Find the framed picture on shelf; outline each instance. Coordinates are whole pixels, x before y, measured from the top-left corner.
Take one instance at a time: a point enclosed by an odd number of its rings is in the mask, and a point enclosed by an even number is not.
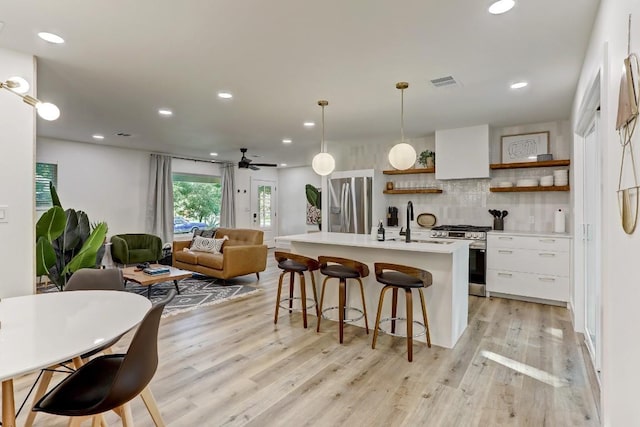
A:
[[[531,162],[536,162],[538,154],[549,154],[549,130],[544,132],[510,135],[505,135],[501,137],[501,151],[502,155],[501,162],[506,163]]]

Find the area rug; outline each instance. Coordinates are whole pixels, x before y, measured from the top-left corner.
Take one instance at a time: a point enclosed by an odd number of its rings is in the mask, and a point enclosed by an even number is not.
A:
[[[194,277],[177,282],[181,293],[175,296],[165,307],[162,317],[166,317],[189,311],[194,310],[200,307],[208,306],[251,295],[260,292],[261,289],[246,285],[240,284],[233,284],[221,285],[217,279],[204,276],[193,275]],[[151,292],[151,301],[154,302],[161,299],[166,295],[168,291],[175,288],[173,281],[153,285]],[[141,286],[129,281],[126,286],[127,291],[136,293],[146,297],[148,291],[147,286]]]
[[[194,275],[194,277],[177,282],[181,293],[175,296],[172,301],[168,303],[163,312],[162,317],[167,317],[186,312],[199,308],[253,295],[261,291],[262,289],[242,284],[233,284],[228,281],[226,286],[221,285],[219,280],[207,276]],[[169,290],[175,289],[173,281],[153,285],[151,289],[151,301],[154,302],[163,298]],[[147,297],[147,287],[128,282],[125,290]],[[58,291],[54,285],[46,285],[39,288],[37,292],[53,292]]]

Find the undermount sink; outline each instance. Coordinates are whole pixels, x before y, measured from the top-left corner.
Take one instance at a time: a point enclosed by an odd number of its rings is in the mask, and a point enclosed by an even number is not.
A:
[[[424,243],[435,244],[442,244],[446,245],[454,243],[451,241],[447,241],[429,240],[411,240],[410,242]]]

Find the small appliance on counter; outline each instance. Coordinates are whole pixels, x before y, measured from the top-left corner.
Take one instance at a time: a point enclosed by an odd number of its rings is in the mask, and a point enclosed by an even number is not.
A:
[[[394,227],[398,226],[398,208],[396,207],[390,206],[389,208],[388,206],[387,221],[387,226],[390,227]]]

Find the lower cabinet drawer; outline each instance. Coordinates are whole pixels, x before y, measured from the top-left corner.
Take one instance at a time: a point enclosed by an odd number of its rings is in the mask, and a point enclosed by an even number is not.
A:
[[[567,277],[570,275],[570,258],[569,253],[537,250],[510,248],[492,248],[487,251],[487,268],[490,269],[521,272],[533,274],[538,274]]]
[[[528,297],[545,299],[565,302],[569,301],[570,287],[569,278],[565,277],[552,276],[509,271],[495,270],[487,269],[486,288],[487,292],[495,292]]]

